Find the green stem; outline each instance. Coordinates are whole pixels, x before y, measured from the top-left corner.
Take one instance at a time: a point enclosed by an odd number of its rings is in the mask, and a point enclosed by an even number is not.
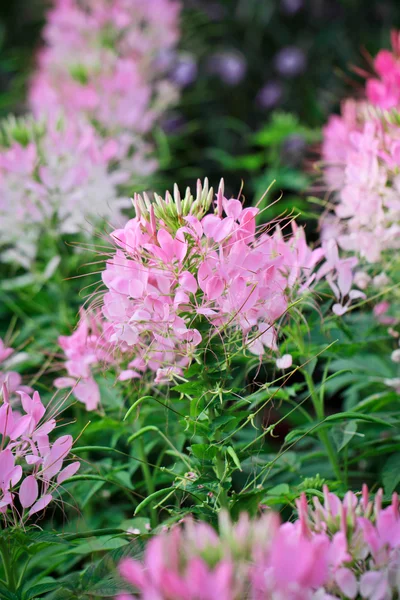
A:
[[[338,481],[342,481],[342,477],[338,462],[336,453],[333,447],[326,431],[321,429],[318,434],[321,442],[324,445],[333,470]],[[323,403],[320,399],[315,388],[313,380],[310,374],[305,369],[303,372],[310,394],[310,395],[318,420],[322,421],[324,418],[324,407]]]
[[[138,438],[139,455],[141,462],[141,467],[145,482],[147,493],[149,496],[155,492],[155,487],[154,483],[147,459],[144,441],[142,437]],[[158,522],[157,513],[153,505],[150,509],[150,522],[153,529],[157,526]]]
[[[0,541],[0,553],[3,563],[6,580],[7,587],[10,592],[16,592],[17,588],[16,569],[11,558],[11,553],[10,549],[5,541]]]
[[[217,450],[215,460],[215,470],[218,480],[219,487],[218,498],[220,503],[223,508],[227,508],[229,506],[229,502],[227,492],[223,486],[225,478],[226,471],[225,464],[225,458],[224,454],[218,447]],[[208,412],[210,423],[215,419],[217,415],[215,409],[209,405]],[[215,436],[216,441],[218,441],[218,434],[216,431]],[[207,439],[205,443],[210,443]]]
[[[215,464],[216,472],[219,483],[219,492],[218,496],[220,504],[224,508],[228,508],[229,503],[228,498],[227,492],[223,486],[224,481],[225,477],[225,458],[222,452],[218,449],[217,451]]]

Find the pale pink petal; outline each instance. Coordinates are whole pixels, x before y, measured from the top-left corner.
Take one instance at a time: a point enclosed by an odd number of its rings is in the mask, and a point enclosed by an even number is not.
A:
[[[335,576],[335,580],[339,588],[346,598],[353,599],[357,597],[358,591],[358,583],[356,578],[354,574],[350,569],[346,568],[341,568],[336,571]]]
[[[19,490],[19,496],[20,502],[23,508],[27,508],[32,506],[36,500],[38,496],[39,492],[38,484],[36,479],[32,474],[23,480]]]
[[[286,354],[276,360],[276,364],[279,369],[286,369],[291,367],[292,365],[292,357],[290,354]]]
[[[52,494],[46,494],[37,501],[31,508],[29,512],[30,516],[42,510],[47,507],[47,505],[51,502],[52,498]]]
[[[71,477],[78,471],[80,467],[80,463],[79,461],[75,461],[66,467],[58,474],[57,481],[58,484],[61,484],[66,480]]]

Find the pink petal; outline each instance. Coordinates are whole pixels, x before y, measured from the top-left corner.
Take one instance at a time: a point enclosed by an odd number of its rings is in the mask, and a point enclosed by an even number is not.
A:
[[[358,591],[358,583],[356,578],[354,574],[350,569],[345,568],[341,568],[336,571],[335,576],[335,580],[339,588],[346,598],[352,599],[356,598]]]
[[[66,435],[57,439],[52,446],[50,451],[44,459],[43,466],[43,476],[47,479],[51,478],[61,470],[63,461],[71,450],[73,440],[70,435]]]
[[[14,486],[18,483],[22,476],[22,468],[20,465],[16,465],[10,474],[10,480],[11,486]]]
[[[206,293],[209,300],[213,300],[219,297],[222,293],[224,289],[224,285],[222,280],[218,277],[214,276],[207,281],[206,289]]]
[[[57,483],[60,484],[64,482],[66,480],[71,477],[79,470],[80,466],[80,463],[81,462],[77,461],[70,464],[61,471],[60,472],[57,478]]]
[[[20,487],[19,496],[20,502],[23,508],[27,508],[31,506],[35,502],[37,498],[39,493],[38,484],[36,479],[32,474],[24,479]]]
[[[85,404],[88,411],[95,410],[100,402],[100,391],[97,384],[93,379],[90,379],[86,381],[81,381],[77,384],[73,390],[74,394],[78,400]]]
[[[179,283],[182,288],[186,291],[193,293],[196,293],[197,289],[197,282],[194,276],[188,271],[183,271],[185,272],[182,272],[179,278]]]
[[[292,365],[292,356],[289,354],[285,354],[280,358],[276,360],[276,364],[279,369],[286,369],[291,367]]]
[[[144,588],[146,584],[146,579],[143,565],[139,562],[129,558],[126,558],[121,561],[119,565],[119,572],[121,576],[131,584],[140,589]]]
[[[118,380],[121,381],[125,381],[133,379],[138,379],[142,377],[142,375],[136,371],[132,369],[127,369],[123,371],[119,374]]]
[[[25,415],[18,420],[10,433],[9,434],[12,441],[17,440],[20,436],[24,434],[29,430],[31,425],[33,421],[32,417],[29,415]]]
[[[346,306],[344,306],[338,303],[335,303],[332,308],[332,310],[337,316],[341,316],[344,315],[347,311],[348,307]]]
[[[52,495],[50,494],[46,494],[37,501],[31,508],[29,512],[30,516],[42,510],[50,503],[52,499]]]
[[[241,214],[242,210],[242,205],[240,201],[238,200],[233,199],[231,200],[224,200],[223,203],[223,207],[225,212],[228,217],[232,217],[233,219],[237,220]]]
[[[59,377],[61,378],[56,378],[53,383],[56,388],[60,389],[72,387],[76,384],[76,380],[71,377]]]

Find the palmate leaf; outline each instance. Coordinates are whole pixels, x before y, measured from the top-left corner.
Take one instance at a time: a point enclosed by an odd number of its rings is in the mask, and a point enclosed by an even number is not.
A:
[[[233,519],[237,519],[242,512],[248,512],[251,516],[255,516],[258,511],[260,501],[263,496],[264,492],[263,490],[258,490],[256,491],[248,492],[241,494],[239,494],[233,503],[230,510]]]
[[[126,540],[116,536],[102,536],[93,538],[69,550],[69,554],[86,555],[91,554],[97,552],[102,552],[113,549],[118,548],[127,544],[129,542]]]
[[[342,423],[333,427],[330,433],[336,445],[338,453],[342,451],[352,439],[356,433],[358,428],[357,421],[353,420],[354,421],[345,421]]]
[[[49,596],[46,596],[46,600],[77,600],[79,597],[71,590],[67,589],[61,586],[58,590]]]
[[[19,527],[1,530],[0,537],[6,540],[10,547],[17,547],[24,550],[24,551],[32,556],[39,553],[44,549],[53,545],[59,546],[67,543],[63,536],[52,532],[45,531],[41,531],[36,528],[29,527],[24,530]]]
[[[394,421],[393,417],[389,418],[387,414],[382,414],[382,417],[364,414],[353,411],[347,411],[327,416],[324,420],[295,429],[289,432],[285,439],[286,444],[292,443],[296,440],[301,438],[306,435],[316,435],[316,433],[322,429],[331,428],[331,424],[334,423],[353,420],[379,425],[386,428],[392,428],[394,425]]]
[[[27,587],[26,592],[24,592],[22,596],[23,600],[32,600],[43,597],[43,595],[54,590],[58,589],[60,586],[59,582],[53,580],[51,581],[44,582],[31,586]]]
[[[100,561],[93,563],[81,573],[68,574],[57,582],[58,589],[46,596],[46,600],[91,600],[94,598],[114,598],[122,589],[126,588],[126,584],[120,580],[116,574],[116,569],[119,562],[127,556],[137,559],[141,558],[145,545],[144,541],[149,536],[143,536],[143,540],[136,538],[124,546],[108,552]]]

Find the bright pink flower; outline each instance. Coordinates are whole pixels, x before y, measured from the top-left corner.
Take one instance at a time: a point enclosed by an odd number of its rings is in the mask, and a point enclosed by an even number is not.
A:
[[[31,398],[26,392],[20,392],[23,414],[11,408],[7,387],[3,384],[3,395],[0,410],[0,433],[2,440],[2,449],[0,453],[0,511],[8,518],[24,521],[30,516],[44,509],[50,502],[57,487],[77,472],[80,466],[78,461],[69,464],[63,470],[63,465],[71,450],[73,441],[71,436],[67,435],[56,439],[53,445],[49,439],[49,433],[54,430],[56,423],[54,418],[46,418],[46,410],[36,390]],[[20,515],[14,501],[17,494],[22,508]]]
[[[372,272],[370,265],[379,264],[384,269],[392,264],[392,255],[400,250],[400,202],[399,198],[400,182],[398,171],[400,160],[400,129],[396,115],[400,106],[400,53],[398,32],[392,32],[392,52],[385,50],[379,52],[374,62],[374,67],[379,78],[368,79],[365,90],[366,100],[348,100],[342,104],[341,116],[332,116],[324,129],[322,152],[325,178],[329,191],[334,193],[329,198],[332,203],[321,221],[323,246],[334,243],[340,252],[336,264],[339,277],[334,279],[328,274],[328,280],[337,298],[333,311],[340,316],[347,311],[352,301],[363,298],[361,291],[349,289],[353,265],[345,261],[358,260],[365,277],[356,279],[365,290],[372,280],[368,271]]]
[[[59,336],[59,343],[65,354],[66,358],[65,366],[69,376],[57,378],[53,384],[58,388],[72,388],[75,397],[86,406],[87,410],[95,410],[100,402],[100,394],[98,386],[92,375],[93,366],[108,365],[115,363],[113,355],[113,345],[110,339],[110,329],[97,313],[88,314],[81,310],[81,317],[77,328],[71,336]]]
[[[74,387],[74,395],[86,404],[88,409],[96,408],[99,398],[93,375],[102,362],[116,368],[120,381],[139,378],[148,370],[153,371],[155,384],[163,384],[181,377],[197,352],[201,351],[212,341],[244,346],[261,358],[278,350],[277,323],[296,299],[326,275],[343,312],[353,299],[364,295],[351,289],[354,259],[340,260],[334,242],[313,250],[307,245],[303,229],[291,222],[292,232],[284,236],[280,226],[257,232],[256,223],[257,208],[243,209],[240,200],[224,198],[222,180],[215,200],[213,212],[207,214],[213,203],[213,192],[206,179],[203,186],[198,181],[195,199],[188,188],[183,199],[175,185],[174,198],[167,192],[164,199],[156,195],[153,205],[146,194],[135,197],[136,216],[110,235],[117,249],[106,263],[102,278],[107,290],[103,297],[102,315],[98,313],[91,317],[82,313],[78,329],[69,337],[60,337],[60,343],[67,357],[66,366],[69,377],[56,380],[57,387]],[[282,362],[282,368],[290,368],[288,356]],[[319,267],[326,254],[327,261]]]
[[[219,517],[219,535],[207,524],[187,519],[182,526],[175,526],[168,532],[154,537],[147,545],[143,562],[125,558],[120,565],[120,575],[135,591],[135,596],[144,600],[241,600],[245,598],[260,600],[276,598],[280,600],[322,600],[355,599],[361,596],[370,600],[387,600],[397,595],[399,584],[395,575],[400,565],[400,540],[398,536],[400,517],[397,495],[393,497],[392,506],[381,510],[381,492],[372,503],[369,499],[367,489],[364,485],[361,497],[349,491],[342,500],[325,488],[323,505],[316,499],[314,510],[308,505],[304,494],[298,502],[299,520],[281,525],[277,516],[271,514],[252,520],[244,513],[234,526],[223,512]],[[123,595],[118,600],[131,600],[131,596]]]
[[[325,501],[322,506],[318,498],[314,498],[314,509],[308,507],[304,496],[298,503],[298,510],[303,529],[311,534],[322,532],[328,534],[332,541],[329,557],[330,568],[334,583],[347,598],[356,598],[359,590],[364,598],[384,600],[391,597],[391,586],[397,587],[396,582],[390,583],[389,576],[390,571],[398,568],[400,544],[400,518],[398,496],[394,493],[391,506],[382,510],[382,489],[377,494],[374,502],[370,501],[367,487],[363,486],[361,498],[349,491],[342,501],[325,487],[324,491]],[[357,565],[357,569],[353,569],[353,565]]]

